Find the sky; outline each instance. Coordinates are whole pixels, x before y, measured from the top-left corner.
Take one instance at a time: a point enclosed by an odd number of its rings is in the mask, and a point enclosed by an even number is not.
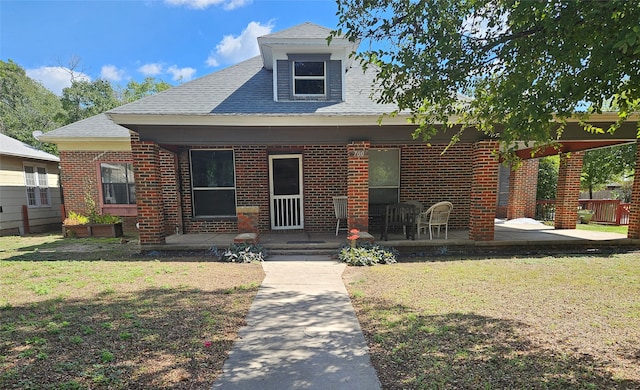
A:
[[[140,82],[147,77],[153,77],[173,85],[177,85],[219,70],[259,54],[256,37],[310,22],[334,29],[337,24],[335,0],[55,0],[0,0],[0,60],[11,60],[26,70],[28,76],[38,81],[57,95],[61,95],[63,87],[70,86],[72,72],[76,79],[94,80],[98,78],[106,79],[118,86],[124,86],[131,80]]]

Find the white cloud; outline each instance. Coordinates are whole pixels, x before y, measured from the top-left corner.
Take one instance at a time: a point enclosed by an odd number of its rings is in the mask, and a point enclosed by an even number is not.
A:
[[[155,77],[165,75],[171,75],[172,80],[177,81],[185,82],[191,80],[196,72],[196,69],[189,67],[180,68],[176,65],[172,65],[168,67],[161,63],[151,63],[140,66],[137,70],[146,77]]]
[[[89,76],[80,72],[75,72],[65,67],[57,66],[59,67],[43,67],[32,69],[27,69],[26,74],[31,78],[41,83],[46,88],[50,90],[60,97],[64,88],[71,86],[71,79],[78,81],[82,80],[89,81],[91,80]]]
[[[165,3],[176,6],[185,6],[189,8],[198,9],[205,9],[211,6],[222,6],[223,9],[227,10],[231,10],[245,6],[251,4],[253,0],[165,0]]]
[[[125,76],[125,70],[119,69],[114,65],[104,65],[101,69],[101,73],[100,77],[107,80],[117,82],[122,80]]]
[[[207,65],[214,67],[218,66],[222,63],[236,63],[255,56],[259,54],[259,48],[257,42],[257,37],[271,33],[274,26],[271,21],[266,25],[262,25],[258,22],[250,22],[246,28],[238,36],[228,35],[224,36],[222,40],[217,45],[215,51],[212,51],[206,61]]]
[[[163,65],[159,63],[151,63],[143,65],[137,69],[137,70],[145,76],[155,76],[159,75],[163,73]]]
[[[188,67],[182,68],[178,68],[175,64],[167,69],[167,73],[171,73],[173,81],[178,81],[185,82],[191,80],[194,74],[196,73],[196,69]]]

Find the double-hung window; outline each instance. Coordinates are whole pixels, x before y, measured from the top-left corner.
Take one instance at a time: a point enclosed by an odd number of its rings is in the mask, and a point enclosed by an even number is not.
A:
[[[29,207],[47,207],[51,205],[50,192],[48,185],[47,171],[45,167],[39,166],[25,165],[24,168],[25,180],[25,184],[27,195],[27,202]]]
[[[294,61],[293,64],[294,96],[324,96],[326,88],[326,67],[324,61]]]
[[[190,154],[191,166],[193,211],[194,217],[211,217],[236,216],[236,198],[234,156],[233,150],[191,150]]]
[[[400,149],[369,149],[369,204],[389,204],[398,203],[399,198],[400,178]]]
[[[103,204],[113,204],[128,205],[136,203],[135,186],[133,167],[133,163],[109,162],[102,162],[100,165],[100,171],[102,187]]]

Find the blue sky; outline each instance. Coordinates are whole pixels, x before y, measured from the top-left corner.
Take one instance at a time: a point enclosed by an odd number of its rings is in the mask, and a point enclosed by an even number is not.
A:
[[[104,78],[122,87],[130,80],[139,81],[151,76],[174,85],[208,74],[258,54],[256,37],[288,28],[307,21],[332,28],[337,24],[335,0],[113,0],[105,1],[83,0],[68,1],[52,0],[0,0],[0,58],[4,61],[12,60],[25,69],[29,75],[57,94],[70,84],[70,65],[76,62],[75,77],[89,79]]]

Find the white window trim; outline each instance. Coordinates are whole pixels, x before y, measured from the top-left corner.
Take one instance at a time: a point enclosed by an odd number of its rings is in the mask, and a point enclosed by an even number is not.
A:
[[[293,60],[291,68],[293,79],[292,88],[293,96],[298,97],[327,97],[327,61],[299,60]],[[297,76],[295,73],[295,63],[302,63],[305,62],[323,62],[323,76]],[[323,80],[323,94],[298,94],[295,92],[296,88],[296,80]]]
[[[51,193],[48,181],[48,171],[46,165],[38,164],[31,164],[23,163],[23,169],[25,188],[25,192],[28,208],[43,208],[52,206]],[[35,185],[29,185],[26,168],[30,166],[33,170],[33,178]],[[29,204],[29,188],[35,188],[35,204]],[[47,204],[42,204],[42,196],[43,190],[46,195]],[[42,176],[38,171],[39,167],[45,170]],[[42,186],[44,183],[45,187]]]

